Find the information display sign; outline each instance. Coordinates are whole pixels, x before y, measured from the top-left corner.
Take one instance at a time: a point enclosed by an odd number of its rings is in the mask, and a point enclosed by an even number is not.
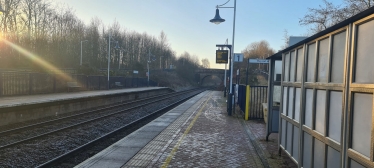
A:
[[[227,64],[228,62],[228,50],[216,50],[216,63],[220,63]]]
[[[243,62],[243,60],[244,54],[240,53],[234,53],[234,62]]]
[[[268,64],[269,62],[269,60],[263,59],[249,59],[249,63],[261,63]]]

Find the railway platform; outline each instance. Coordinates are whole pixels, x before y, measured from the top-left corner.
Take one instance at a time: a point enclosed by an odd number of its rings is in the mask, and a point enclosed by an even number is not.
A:
[[[288,158],[277,156],[277,134],[271,134],[269,142],[265,142],[265,130],[263,121],[244,121],[240,113],[228,116],[226,110],[226,104],[222,92],[216,91],[206,91],[194,97],[134,132],[121,140],[76,166],[77,168],[94,167],[116,167],[128,168],[141,167],[251,167],[255,168],[268,167],[295,167]]]
[[[92,97],[105,96],[109,95],[127,93],[143,91],[158,89],[165,88],[163,87],[143,87],[141,88],[128,88],[124,89],[108,90],[84,91],[80,92],[56,93],[52,94],[28,95],[20,96],[0,97],[0,108],[12,107],[26,105],[45,103],[64,100],[71,100],[83,98],[88,98]]]
[[[95,91],[87,91],[63,93],[32,95],[20,96],[0,97],[0,119],[0,127],[6,125],[40,119],[48,117],[56,117],[68,113],[73,113],[77,111],[91,109],[132,100],[166,93],[173,92],[171,89],[163,87],[143,87],[139,88],[131,88],[111,90]]]

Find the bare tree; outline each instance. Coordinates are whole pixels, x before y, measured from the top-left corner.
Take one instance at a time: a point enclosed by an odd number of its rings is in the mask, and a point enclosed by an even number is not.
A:
[[[208,59],[206,58],[205,58],[201,60],[202,64],[202,67],[205,68],[210,68],[210,63]]]
[[[247,46],[242,52],[243,53],[245,58],[261,58],[261,59],[265,58],[269,55],[271,55],[275,53],[274,49],[272,49],[267,41],[263,40],[259,42],[254,42]]]
[[[158,37],[153,36],[146,33],[141,33],[134,31],[126,31],[119,23],[115,21],[109,26],[103,25],[102,21],[98,18],[93,18],[89,24],[87,25],[76,16],[73,9],[65,5],[57,4],[50,0],[1,0],[2,4],[6,12],[0,15],[0,31],[2,38],[23,48],[35,54],[36,56],[49,62],[60,68],[75,68],[79,67],[80,51],[80,41],[85,40],[89,40],[83,47],[83,52],[84,56],[83,63],[98,68],[107,68],[108,38],[109,32],[118,43],[123,52],[122,59],[120,59],[120,51],[114,50],[111,46],[111,63],[113,68],[117,68],[119,63],[125,66],[120,66],[129,69],[136,68],[141,71],[146,66],[148,58],[149,51],[159,59],[163,55],[162,65],[175,64],[177,59],[175,52],[171,49],[166,33],[162,31]],[[0,68],[27,68],[40,67],[40,65],[30,66],[31,60],[24,57],[15,49],[0,42]],[[192,56],[188,54],[188,63],[194,66],[200,62],[197,56]],[[158,68],[159,64],[153,63],[150,68]]]
[[[195,70],[199,68],[200,66],[198,57],[195,55],[191,55],[191,54],[187,52],[183,52],[176,61],[176,71],[179,75],[181,77],[190,82],[191,84],[196,83],[195,74]]]
[[[167,35],[163,32],[165,31],[161,31],[159,38],[161,47],[161,51],[160,60],[162,55],[164,58],[161,63],[161,65],[165,65],[165,61],[166,63],[170,60],[169,56],[166,51],[168,50],[170,46],[168,42]],[[166,65],[167,68],[167,63]]]
[[[288,47],[289,43],[289,39],[290,35],[289,37],[288,32],[285,28],[283,38],[284,43],[281,47],[281,49],[284,49]]]
[[[344,20],[357,14],[373,6],[374,4],[374,0],[344,0],[344,5],[336,5],[326,0],[323,0],[324,5],[319,5],[319,8],[308,8],[308,13],[304,15],[304,17],[299,19],[299,24],[305,26],[312,25],[311,30],[312,33],[316,33],[321,31]]]
[[[258,42],[254,42],[248,45],[242,52],[244,54],[244,58],[259,59],[263,59],[275,53],[274,49],[272,49],[267,41],[263,40]],[[248,72],[249,76],[248,79],[250,85],[257,85],[259,84],[258,75],[259,74],[254,72],[264,71],[266,72],[267,70],[265,65],[261,65],[249,64],[249,68]],[[241,69],[241,72],[245,72],[247,64],[239,64],[239,66],[235,67],[234,65],[234,69]],[[241,76],[241,80],[242,84],[246,80],[244,75]]]

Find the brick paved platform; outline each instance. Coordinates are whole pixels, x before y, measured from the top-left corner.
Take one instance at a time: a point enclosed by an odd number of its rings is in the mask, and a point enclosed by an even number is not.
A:
[[[251,167],[255,168],[264,167],[250,140],[238,119],[234,117],[228,117],[226,112],[225,101],[222,96],[221,92],[210,92],[200,101],[200,106],[197,110],[182,127],[173,140],[162,152],[148,167]],[[133,167],[131,160],[130,162],[123,167]]]
[[[149,124],[120,141],[77,166],[78,167],[121,167],[125,168],[146,167],[247,167],[251,168],[272,167],[293,167],[292,163],[288,163],[286,156],[279,157],[277,154],[277,134],[270,135],[270,142],[264,141],[265,137],[261,131],[265,131],[265,126],[263,121],[244,121],[240,115],[227,116],[226,105],[222,92],[214,91],[206,91],[172,110]],[[146,135],[148,129],[162,126],[166,127],[157,134],[153,132],[151,137]],[[162,120],[170,123],[166,125]],[[149,141],[145,142],[147,138]]]

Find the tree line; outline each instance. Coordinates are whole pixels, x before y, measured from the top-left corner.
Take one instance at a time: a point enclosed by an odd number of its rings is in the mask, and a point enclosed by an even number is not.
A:
[[[163,31],[156,37],[145,33],[141,33],[125,29],[116,21],[108,26],[104,25],[99,18],[92,18],[90,22],[86,24],[76,16],[71,8],[57,5],[47,0],[6,0],[0,2],[5,11],[0,16],[0,31],[2,40],[0,42],[0,69],[24,69],[43,70],[43,68],[32,60],[25,57],[13,47],[5,44],[4,39],[34,54],[38,57],[48,62],[61,69],[68,68],[80,68],[81,46],[82,41],[82,61],[85,67],[89,67],[97,69],[103,68],[107,68],[108,53],[110,49],[110,58],[111,68],[116,69],[118,68],[136,70],[143,70],[147,68],[147,64],[150,54],[153,61],[149,64],[151,69],[161,69],[168,68],[173,64],[177,63],[179,59],[186,60],[192,60],[187,52],[183,54],[178,58],[168,42],[167,36]],[[185,64],[193,63],[193,67],[200,67],[199,60],[185,62]],[[112,37],[111,47],[109,49],[109,36]]]
[[[263,40],[258,42],[254,42],[248,45],[242,52],[244,56],[244,60],[242,63],[238,63],[236,66],[234,63],[234,70],[240,69],[240,74],[239,83],[241,84],[245,84],[247,80],[247,75],[246,77],[247,68],[248,70],[248,84],[253,86],[260,85],[267,85],[267,79],[265,74],[268,73],[268,64],[258,64],[248,63],[248,59],[265,59],[275,53],[275,51],[266,40]],[[236,76],[235,72],[234,74],[234,78]]]
[[[306,26],[311,26],[310,31],[311,34],[317,33],[323,30],[347,19],[361,12],[374,6],[374,0],[343,0],[343,4],[334,4],[327,0],[323,0],[323,5],[321,5],[317,8],[308,8],[308,12],[304,16],[302,19],[301,17],[298,24]]]

